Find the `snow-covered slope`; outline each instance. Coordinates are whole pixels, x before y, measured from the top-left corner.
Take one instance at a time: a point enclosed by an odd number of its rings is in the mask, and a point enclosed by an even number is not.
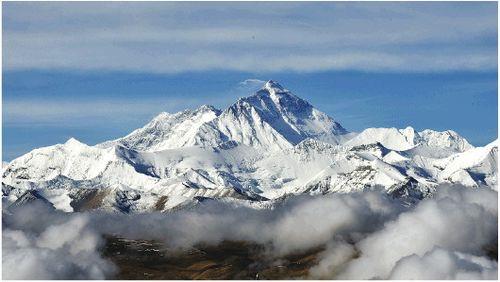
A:
[[[194,111],[188,110],[175,114],[161,113],[145,126],[122,138],[97,145],[97,147],[105,148],[118,144],[131,149],[150,152],[183,147],[196,146],[217,146],[228,141],[235,141],[242,144],[263,149],[282,149],[289,148],[307,138],[312,138],[330,143],[336,144],[345,139],[344,135],[348,133],[342,126],[327,115],[293,94],[274,81],[268,81],[261,90],[251,96],[242,98],[222,112],[211,106],[205,105]]]
[[[200,140],[200,127],[216,118],[220,113],[220,111],[211,106],[204,105],[195,110],[186,110],[175,114],[171,114],[164,112],[155,117],[153,120],[143,127],[134,131],[125,137],[119,139],[98,144],[97,147],[104,148],[111,147],[115,145],[120,144],[125,147],[132,149],[144,151],[157,151],[188,146],[203,145],[205,141],[209,141],[212,139]]]
[[[475,186],[478,184],[485,184],[497,188],[498,155],[498,140],[497,140],[483,147],[472,148],[464,152],[452,156],[447,159],[448,162],[438,176],[441,181],[445,181],[458,182],[470,186]]]
[[[388,128],[369,128],[354,136],[353,138],[346,142],[346,146],[357,146],[367,144],[380,143],[389,149],[394,150],[402,151],[410,149],[414,147],[419,143],[420,139],[418,134],[412,127],[408,127],[404,129]]]
[[[90,147],[72,138],[63,144],[37,149],[12,161],[3,167],[3,202],[7,204],[24,202],[34,196],[50,202],[55,208],[66,211],[101,209],[126,212],[174,209],[209,197],[249,203],[256,207],[265,205],[268,200],[280,199],[289,194],[347,193],[377,186],[383,187],[387,192],[399,197],[421,198],[431,194],[438,183],[461,183],[468,186],[488,185],[497,187],[497,142],[476,149],[454,131],[437,132],[430,130],[418,132],[410,127],[405,129],[385,128],[370,128],[358,133],[350,133],[333,119],[273,81],[269,81],[256,94],[240,99],[223,111],[207,106],[174,114],[162,113],[142,128],[136,130],[124,137]]]
[[[355,146],[365,144],[370,144],[378,142],[382,144],[386,147],[392,150],[403,151],[419,147],[426,148],[428,152],[437,151],[438,154],[463,152],[474,147],[468,143],[466,139],[462,137],[452,130],[448,130],[441,132],[428,129],[418,132],[411,127],[404,128],[406,129],[386,128],[369,128],[356,135],[344,144],[348,146]]]
[[[422,143],[423,143],[430,147],[439,148],[444,148],[449,149],[456,152],[463,152],[474,147],[469,144],[467,140],[459,135],[459,134],[451,130],[447,130],[442,132],[439,132],[432,130],[427,129],[417,133],[421,137]]]
[[[240,99],[234,104],[224,111],[218,119],[213,122],[217,128],[227,136],[229,140],[234,140],[243,144],[256,147],[270,147],[280,149],[288,148],[306,139],[310,138],[334,144],[338,144],[348,132],[338,123],[324,113],[316,109],[307,102],[297,97],[274,81],[268,81],[265,86],[254,95]]]

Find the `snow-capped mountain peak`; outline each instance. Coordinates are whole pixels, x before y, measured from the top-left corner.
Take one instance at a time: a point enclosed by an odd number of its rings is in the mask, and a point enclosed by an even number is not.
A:
[[[263,88],[264,89],[269,90],[267,91],[277,93],[282,92],[286,92],[289,90],[283,89],[285,88],[278,83],[278,82],[271,80],[270,80],[266,82]]]
[[[219,129],[231,139],[252,146],[278,147],[282,149],[289,148],[307,138],[315,138],[328,143],[338,144],[344,134],[349,133],[340,124],[324,113],[318,110],[306,101],[293,94],[277,82],[270,80],[258,91],[253,95],[240,99],[221,114],[219,118]],[[229,123],[239,125],[236,127],[226,125]]]
[[[404,129],[390,128],[368,128],[357,134],[355,134],[353,138],[346,142],[346,145],[354,146],[379,142],[390,149],[398,151],[406,151],[408,150],[419,151],[419,154],[437,154],[441,156],[448,155],[452,153],[463,152],[474,147],[467,142],[467,140],[455,132],[450,130],[441,132],[428,129],[418,132],[413,128],[409,126]]]
[[[187,146],[191,146],[196,144],[196,136],[200,127],[204,124],[213,120],[219,116],[221,111],[210,105],[204,105],[194,110],[186,110],[173,114],[164,112],[159,114],[143,127],[135,130],[125,137],[102,143],[96,146],[105,148],[119,144],[128,148],[141,151],[156,151]]]
[[[83,145],[84,146],[88,146],[83,143],[79,141],[73,137],[70,137],[65,143],[66,146],[73,147],[78,147]]]
[[[467,140],[454,131],[452,130],[448,130],[441,132],[436,131],[428,129],[418,132],[421,137],[429,146],[436,147],[444,147],[453,149],[459,152],[463,152],[474,147],[470,144],[469,144]]]
[[[413,127],[409,126],[408,126],[404,129],[399,130],[401,133],[406,139],[408,143],[413,144],[418,144],[420,141],[420,137],[418,133]]]
[[[127,212],[134,211],[166,210],[201,197],[241,199],[255,201],[278,199],[287,194],[302,193],[347,193],[381,185],[389,193],[400,195],[416,195],[420,198],[431,193],[438,183],[461,183],[468,186],[489,185],[496,188],[498,142],[475,148],[453,130],[440,132],[427,129],[419,132],[413,128],[368,128],[359,133],[350,133],[332,118],[275,81],[268,81],[255,94],[239,99],[223,111],[208,105],[175,113],[160,113],[144,126],[121,138],[93,146],[89,146],[73,138],[62,144],[36,149],[12,161],[3,168],[3,195],[7,202],[13,203],[28,191],[37,190],[58,209],[68,211],[87,203],[106,209],[116,209]]]
[[[231,141],[250,146],[268,150],[279,150],[289,148],[307,138],[315,138],[327,143],[339,144],[347,132],[341,125],[324,113],[318,110],[306,101],[293,94],[277,82],[270,80],[264,84],[260,90],[250,96],[241,98],[222,112],[210,105],[204,105],[195,110],[186,110],[175,114],[161,113],[143,127],[136,130],[124,137],[116,140],[99,144],[98,147],[107,147],[119,144],[128,148],[140,151],[158,151],[190,146],[213,147]]]
[[[279,107],[286,107],[291,105],[285,103],[297,103],[310,105],[308,102],[296,96],[290,91],[277,82],[272,80],[267,81],[261,89],[261,90],[256,93],[257,96],[263,95],[264,96],[269,96],[275,104]]]

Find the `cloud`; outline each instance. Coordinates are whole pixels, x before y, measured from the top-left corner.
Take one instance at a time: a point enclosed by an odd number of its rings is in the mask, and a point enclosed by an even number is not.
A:
[[[200,105],[200,99],[187,97],[177,98],[165,98],[159,97],[148,98],[142,97],[140,98],[100,99],[87,100],[77,99],[70,100],[70,99],[59,100],[49,99],[16,99],[3,102],[4,126],[26,126],[41,125],[48,126],[52,125],[57,126],[86,126],[90,124],[101,123],[105,118],[107,123],[119,123],[135,121],[139,119],[145,122],[162,112],[167,112],[174,113],[188,109],[197,109]],[[211,98],[210,103],[222,104],[229,99],[224,96]]]
[[[238,83],[238,86],[234,88],[231,92],[234,94],[232,95],[238,97],[247,96],[251,93],[254,93],[261,89],[267,81],[251,78],[252,79],[247,79]]]
[[[450,188],[440,188],[435,198],[420,203],[414,210],[401,214],[396,220],[386,223],[383,229],[370,235],[356,244],[356,248],[361,252],[361,256],[350,262],[344,270],[339,274],[338,279],[356,277],[360,279],[386,279],[400,260],[411,255],[423,255],[437,247],[452,251],[465,252],[471,254],[484,254],[483,248],[497,239],[497,193],[488,189],[473,190],[461,187]]]
[[[401,259],[397,263],[390,275],[390,279],[403,280],[446,280],[477,280],[482,279],[493,280],[497,280],[497,263],[488,259],[458,252],[452,252],[440,248],[436,248],[426,253],[421,257],[415,254]]]
[[[101,257],[98,250],[102,243],[100,234],[89,227],[89,217],[82,215],[76,215],[67,218],[61,223],[51,221],[41,233],[33,233],[26,230],[19,230],[4,228],[2,232],[2,279],[103,279],[112,275],[116,270],[115,266]]]
[[[215,245],[225,240],[254,242],[265,247],[266,257],[279,260],[282,255],[297,253],[318,247],[325,246],[315,267],[311,269],[307,278],[322,279],[345,279],[396,278],[401,279],[422,278],[426,279],[471,278],[482,279],[496,277],[498,264],[487,256],[485,248],[495,243],[497,239],[497,193],[489,188],[471,189],[455,185],[437,187],[438,194],[433,198],[425,200],[412,207],[406,207],[399,201],[377,191],[369,191],[362,193],[325,195],[318,197],[304,196],[292,197],[270,209],[257,209],[216,201],[205,201],[193,207],[168,213],[152,213],[125,215],[98,212],[69,214],[29,206],[4,217],[4,240],[2,260],[9,267],[4,277],[32,277],[67,278],[76,275],[81,278],[112,277],[114,267],[104,262],[98,251],[104,233],[131,239],[153,239],[163,241],[169,248],[184,249],[201,244]],[[16,264],[23,256],[30,264]],[[58,269],[53,268],[61,259],[64,263]]]
[[[195,99],[184,98],[160,99],[162,98],[148,99],[144,98],[142,99],[121,99],[119,103],[115,100],[105,100],[81,101],[75,100],[71,101],[67,100],[63,101],[32,99],[17,99],[13,101],[8,101],[4,103],[3,107],[5,119],[4,124],[11,125],[34,124],[57,124],[74,122],[78,120],[87,122],[92,121],[92,119],[105,117],[118,118],[122,121],[128,117],[133,118],[149,116],[165,111],[170,111],[174,112],[189,108],[195,108],[200,103]],[[133,112],[133,116],[129,115]],[[112,119],[107,121],[114,121]]]
[[[497,30],[496,5],[491,3],[221,3],[208,5],[203,3],[8,3],[4,8],[4,70],[34,69],[118,70],[161,73],[172,73],[221,69],[228,70],[260,72],[292,71],[307,72],[327,70],[401,71],[444,71],[463,70],[480,71],[496,69],[496,42]]]
[[[261,87],[266,83],[266,81],[257,79],[247,79],[239,83],[239,85],[244,86]]]
[[[116,233],[137,238],[147,237],[151,239],[162,240],[172,248],[187,248],[199,243],[216,244],[224,240],[246,240],[270,246],[274,253],[281,254],[304,250],[321,245],[331,239],[332,234],[346,234],[353,231],[360,232],[370,232],[376,224],[380,224],[393,215],[398,206],[385,196],[377,192],[368,192],[363,194],[327,196],[312,198],[308,196],[295,198],[288,201],[281,206],[271,210],[257,210],[246,207],[238,207],[218,202],[203,204],[195,209],[172,213],[167,216],[163,214],[134,214],[122,219],[121,215],[111,219],[107,216],[100,220],[106,220],[106,225],[99,221],[95,221],[104,233]],[[149,230],[145,235],[143,230]]]

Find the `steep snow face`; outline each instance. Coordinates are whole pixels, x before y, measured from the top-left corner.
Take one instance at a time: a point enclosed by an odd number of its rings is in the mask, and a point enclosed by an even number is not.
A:
[[[474,147],[468,143],[467,140],[453,131],[449,130],[441,132],[427,129],[417,133],[411,126],[404,129],[388,128],[369,128],[356,135],[344,144],[348,146],[353,146],[376,143],[378,142],[390,149],[397,151],[418,150],[420,155],[444,156],[448,156],[453,153],[463,152]]]
[[[175,114],[162,113],[145,126],[122,138],[97,145],[99,147],[104,148],[119,144],[131,149],[150,152],[192,146],[217,146],[225,142],[234,141],[246,145],[262,149],[279,150],[289,148],[307,138],[312,138],[337,145],[348,132],[342,126],[327,115],[293,94],[274,81],[268,81],[261,90],[251,96],[242,98],[222,112],[210,106],[203,106],[194,111],[188,110]]]
[[[327,143],[338,144],[348,132],[338,123],[324,113],[316,109],[307,102],[294,95],[276,82],[269,81],[254,95],[240,99],[234,104],[224,111],[215,122],[218,129],[231,139],[246,145],[252,146],[283,149],[289,148],[308,138],[313,138]]]
[[[143,151],[157,151],[188,146],[200,145],[204,145],[206,141],[216,142],[220,141],[212,138],[203,139],[199,138],[200,132],[200,127],[216,118],[220,114],[220,110],[208,105],[205,105],[195,110],[187,110],[174,114],[170,114],[165,112],[160,114],[145,126],[136,130],[124,137],[113,141],[109,141],[96,146],[103,148],[109,147],[118,144],[131,149]]]
[[[417,132],[411,127],[407,127],[406,129],[386,128],[370,128],[366,129],[345,143],[345,145],[350,146],[356,146],[376,143],[378,142],[387,148],[393,150],[399,151],[403,151],[408,150],[414,147],[419,143],[421,139]]]
[[[53,179],[60,175],[69,177],[75,180],[83,180],[96,177],[100,174],[113,159],[114,155],[112,150],[104,150],[86,145],[71,137],[66,143],[42,148],[36,149],[12,161],[5,169],[3,175],[4,180],[9,179],[21,179],[33,181],[45,181]]]
[[[452,150],[456,152],[463,152],[474,147],[468,143],[467,140],[455,132],[451,130],[447,130],[442,132],[427,129],[418,133],[427,145],[431,147],[442,148],[447,148]]]
[[[462,153],[457,154],[450,157],[445,160],[447,163],[444,169],[440,172],[439,177],[441,181],[448,181],[460,183],[470,186],[477,186],[477,183],[484,184],[496,187],[497,183],[498,159],[498,139],[484,147],[472,148]]]
[[[257,109],[259,114],[271,125],[291,142],[295,145],[306,138],[311,138],[326,142],[338,143],[338,136],[348,133],[342,126],[324,113],[316,109],[307,102],[294,95],[277,83],[273,81],[268,81],[263,89],[257,92],[256,95],[242,99]]]
[[[370,128],[358,133],[350,133],[335,121],[275,82],[269,81],[256,94],[240,99],[222,112],[208,105],[174,114],[162,113],[145,126],[122,138],[93,146],[86,145],[72,138],[65,143],[38,149],[16,159],[3,167],[2,191],[4,204],[9,205],[20,199],[19,203],[36,195],[58,209],[69,212],[90,209],[102,209],[123,212],[162,211],[192,204],[207,198],[215,198],[258,206],[265,206],[265,201],[279,199],[289,194],[311,194],[348,193],[378,186],[395,196],[420,199],[431,194],[438,183],[461,183],[467,186],[489,185],[497,188],[497,141],[484,147],[474,148],[463,138],[453,131],[438,132],[430,130],[419,132],[410,127],[404,129],[388,128]]]

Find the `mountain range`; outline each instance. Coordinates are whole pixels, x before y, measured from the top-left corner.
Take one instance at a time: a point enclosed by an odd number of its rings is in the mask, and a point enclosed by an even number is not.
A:
[[[498,140],[483,147],[474,147],[463,137],[451,130],[444,131],[386,128],[369,128],[357,133],[348,131],[340,123],[274,81],[268,81],[260,90],[250,96],[239,99],[223,111],[207,105],[173,114],[162,112],[144,126],[121,138],[90,146],[71,138],[65,143],[36,149],[2,166],[3,205],[14,207],[30,201],[41,200],[57,209],[69,212],[93,209],[126,212],[166,211],[213,199],[261,208],[292,195],[309,194],[347,193],[377,188],[391,195],[413,201],[431,196],[441,183],[458,183],[473,188],[485,185],[497,189],[497,168]]]

